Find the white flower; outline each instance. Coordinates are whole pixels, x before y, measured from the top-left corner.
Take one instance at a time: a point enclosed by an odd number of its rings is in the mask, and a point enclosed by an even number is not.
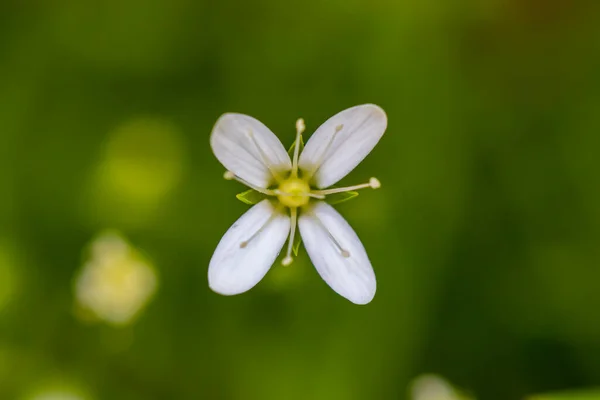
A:
[[[387,126],[386,113],[377,105],[367,104],[353,107],[334,115],[316,130],[300,154],[304,121],[300,118],[296,124],[297,133],[292,160],[280,141],[264,124],[247,115],[228,113],[220,117],[213,129],[210,140],[214,154],[227,170],[224,178],[236,180],[268,197],[255,205],[234,223],[220,241],[209,264],[208,277],[210,289],[224,295],[234,295],[250,290],[265,276],[289,237],[286,256],[282,260],[283,266],[292,263],[292,252],[297,224],[310,258],[320,275],[334,291],[356,304],[367,304],[373,299],[376,289],[376,279],[366,251],[355,232],[339,213],[323,200],[329,195],[370,187],[375,189],[381,187],[376,177],[364,184],[342,188],[324,189],[339,181],[357,166],[370,152],[381,138]]]

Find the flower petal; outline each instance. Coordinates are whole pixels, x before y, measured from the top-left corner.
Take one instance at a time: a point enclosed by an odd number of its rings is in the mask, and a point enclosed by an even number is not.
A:
[[[341,215],[331,206],[323,202],[317,202],[313,208],[301,214],[298,222],[301,235],[310,258],[320,275],[331,288],[339,294],[354,303],[359,304],[368,304],[373,298],[376,291],[376,280],[374,272],[365,250],[357,235]]]
[[[217,247],[209,264],[208,275],[209,286],[213,291],[225,295],[233,295],[245,292],[253,287],[264,277],[279,254],[288,235],[290,228],[290,217],[277,211],[270,201],[265,199],[254,206],[237,220],[224,235]]]
[[[318,188],[326,188],[336,183],[351,171],[371,152],[382,136],[387,126],[387,118],[385,112],[378,106],[371,104],[366,104],[353,107],[336,114],[320,126],[310,138],[299,158],[299,166],[304,172],[313,176],[313,180]]]
[[[259,121],[247,115],[228,113],[221,116],[216,123],[212,131],[210,141],[214,153],[218,160],[229,170],[241,178],[258,187],[265,188],[273,182],[273,172],[286,171],[291,169],[291,161],[287,152],[282,144],[272,131]]]

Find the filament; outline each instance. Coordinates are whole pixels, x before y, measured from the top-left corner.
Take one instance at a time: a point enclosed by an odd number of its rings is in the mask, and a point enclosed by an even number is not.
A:
[[[269,162],[264,152],[260,146],[259,146],[257,141],[254,135],[252,130],[248,130],[248,135],[251,141],[254,145],[260,156],[262,161],[267,167],[273,176],[277,181],[281,181],[282,179],[280,175],[273,168]]]
[[[291,207],[290,210],[291,217],[290,234],[288,242],[288,245],[286,257],[282,261],[282,265],[289,266],[293,262],[292,253],[297,223],[297,207]]]
[[[295,144],[293,160],[292,167],[292,176],[297,178],[298,174],[298,165],[299,151],[301,140],[301,136],[305,129],[305,125],[304,120],[301,118],[296,121],[296,131],[297,131]]]
[[[324,160],[326,155],[330,148],[338,132],[339,132],[343,129],[344,125],[340,124],[335,127],[335,131],[334,132],[331,136],[323,151],[320,155],[317,162],[314,163],[314,168],[306,177],[307,180],[311,179],[321,166]]]
[[[333,235],[329,230],[316,215],[316,214],[313,213],[313,215],[318,224],[325,230],[328,236],[340,253],[344,258],[348,258],[351,256],[349,251],[343,248],[342,246]]]
[[[273,219],[275,215],[274,211],[267,220],[261,225],[259,229],[252,234],[249,238],[241,242],[240,241],[239,247],[243,249],[247,247],[250,242],[261,233],[264,229]]]
[[[252,184],[236,175],[232,172],[230,171],[226,171],[223,176],[225,180],[235,180],[241,183],[258,192],[265,194],[265,195],[274,196],[276,195],[275,191],[269,189],[261,188]]]
[[[325,195],[311,192],[307,192],[293,193],[295,194],[280,191],[279,189],[272,190],[272,192],[278,196],[286,196],[295,197],[299,196],[308,197],[319,199],[325,199]]]
[[[367,188],[377,189],[381,187],[380,181],[376,178],[372,177],[368,183],[361,184],[347,187],[322,190],[317,190],[312,193],[326,196],[332,194],[339,193],[356,190],[360,189]]]

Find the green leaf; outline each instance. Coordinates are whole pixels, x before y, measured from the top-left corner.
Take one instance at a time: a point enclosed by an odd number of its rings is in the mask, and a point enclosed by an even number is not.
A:
[[[267,197],[263,194],[256,191],[252,189],[243,192],[236,195],[236,198],[244,203],[249,205],[253,205],[258,203]]]
[[[295,239],[295,242],[292,249],[295,257],[297,257],[302,240],[300,235],[297,235]]]
[[[291,146],[288,151],[288,154],[291,156],[289,157],[293,157],[294,150],[296,143],[296,141],[294,141],[294,142]],[[300,152],[302,151],[304,147],[304,142],[303,137],[304,136],[300,135]]]
[[[332,194],[327,196],[325,200],[327,203],[331,205],[338,204],[348,201],[358,196],[359,194],[358,192],[354,191],[347,191],[349,192],[344,192]]]

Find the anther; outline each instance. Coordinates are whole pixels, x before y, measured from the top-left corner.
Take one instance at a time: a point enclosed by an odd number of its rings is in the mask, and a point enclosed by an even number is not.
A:
[[[248,244],[248,242],[246,241],[242,241],[244,242],[241,242],[239,246],[241,247],[239,248],[246,248]]]
[[[381,187],[381,183],[380,182],[377,178],[373,177],[371,179],[370,177],[369,183],[370,187],[374,189],[377,189]]]
[[[342,249],[341,251],[341,255],[345,258],[349,258],[350,257],[350,253],[346,250]]]
[[[235,175],[234,173],[230,171],[226,171],[223,176],[223,178],[227,180],[231,180],[235,179]]]
[[[282,265],[284,266],[288,266],[293,262],[293,258],[290,256],[286,256],[282,261]]]
[[[342,130],[344,126],[345,125],[341,124],[337,126],[336,127],[335,129],[336,133]]]
[[[305,130],[305,123],[303,119],[301,118],[299,118],[296,122],[296,127],[297,133],[298,133],[302,134]]]

